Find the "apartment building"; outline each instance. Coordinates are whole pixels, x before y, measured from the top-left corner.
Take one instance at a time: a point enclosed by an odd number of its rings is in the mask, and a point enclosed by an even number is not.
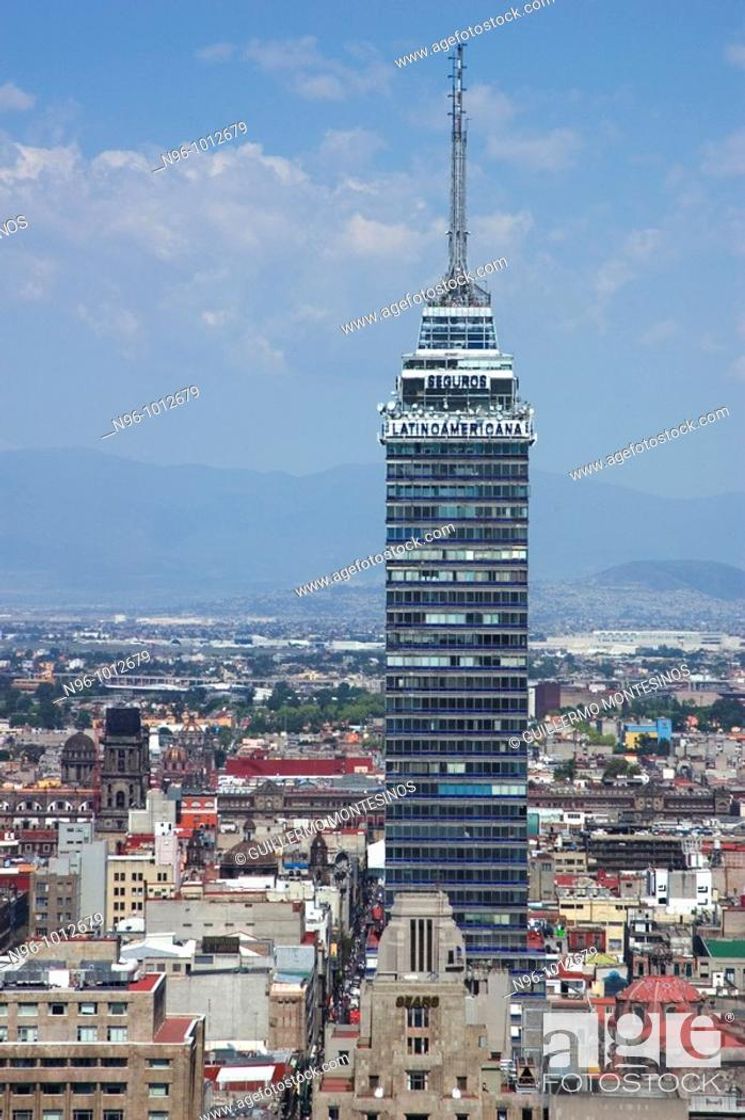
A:
[[[29,915],[29,935],[41,937],[77,921],[81,916],[79,910],[79,876],[69,870],[69,865],[65,870],[54,870],[50,867],[38,869],[33,876],[32,899]],[[61,867],[65,866],[64,861],[59,862]]]
[[[172,862],[158,862],[156,851],[144,851],[122,855],[109,856],[107,860],[106,920],[107,928],[112,929],[123,919],[134,917],[145,918],[145,903],[147,899],[172,899],[176,887],[175,870]]]
[[[0,1059],[0,1115],[8,1120],[197,1120],[201,1110],[204,1031],[203,1015],[170,1016],[166,1014],[166,976],[152,973],[133,981],[131,972],[115,970],[97,954],[98,959],[80,960],[75,968],[65,968],[63,962],[35,959],[0,976],[0,1039],[3,1043]]]

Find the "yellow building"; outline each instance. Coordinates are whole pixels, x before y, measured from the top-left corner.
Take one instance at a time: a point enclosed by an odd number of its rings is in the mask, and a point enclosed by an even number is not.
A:
[[[638,899],[603,898],[569,895],[559,899],[558,904],[560,915],[567,926],[582,924],[599,925],[604,926],[606,937],[606,948],[609,953],[622,955],[625,947],[625,934],[628,918],[628,912],[634,908],[638,909]]]
[[[147,898],[173,898],[177,884],[174,866],[168,863],[156,863],[155,852],[141,852],[122,855],[109,855],[107,859],[106,928],[111,930],[123,919],[135,917],[145,918],[145,902]]]

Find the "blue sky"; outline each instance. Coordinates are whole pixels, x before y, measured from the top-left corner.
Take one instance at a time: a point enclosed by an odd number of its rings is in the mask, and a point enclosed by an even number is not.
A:
[[[435,281],[445,266],[448,193],[448,58],[440,54],[397,69],[392,60],[508,8],[508,4],[314,0],[305,4],[84,0],[60,6],[33,1],[5,9],[0,70],[0,222],[24,213],[30,228],[0,238],[0,314],[2,318],[0,447],[85,447],[146,461],[309,472],[379,458],[377,402],[389,397],[403,352],[413,349],[418,328],[417,310],[346,336],[338,326]],[[536,408],[535,466],[560,473],[716,407],[729,406],[730,418],[626,464],[612,482],[665,495],[708,494],[741,488],[745,321],[743,301],[745,10],[737,0],[555,0],[552,6],[484,34],[468,47],[470,264],[506,256],[510,266],[490,281],[501,346],[515,355],[522,393]],[[101,443],[112,417],[191,383],[200,385],[201,398]],[[242,119],[247,135],[153,175],[161,153]]]

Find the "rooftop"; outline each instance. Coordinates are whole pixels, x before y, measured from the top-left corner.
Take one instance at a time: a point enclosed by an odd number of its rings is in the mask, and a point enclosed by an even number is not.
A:
[[[703,944],[706,951],[709,956],[715,958],[745,958],[745,940],[726,940],[718,939],[716,940],[703,940]]]

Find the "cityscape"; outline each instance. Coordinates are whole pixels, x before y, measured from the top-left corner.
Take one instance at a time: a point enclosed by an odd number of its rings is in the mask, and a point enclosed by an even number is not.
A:
[[[30,42],[20,9],[11,13],[0,93],[5,398],[0,453],[0,1120],[595,1120],[608,1116],[725,1120],[745,1116],[745,516],[738,397],[742,395],[742,98],[745,22],[735,1],[609,7],[596,0],[531,0],[488,15],[424,0],[369,9],[320,0],[302,10],[188,1],[126,6],[83,0],[67,10],[30,2],[39,24]]]

